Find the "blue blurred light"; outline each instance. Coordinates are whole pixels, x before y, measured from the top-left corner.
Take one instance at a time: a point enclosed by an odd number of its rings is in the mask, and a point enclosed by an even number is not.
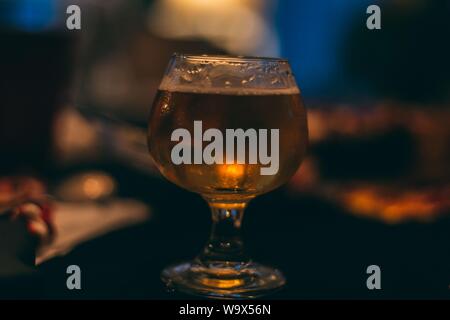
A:
[[[6,0],[6,12],[2,15],[2,19],[6,21],[9,26],[22,30],[32,32],[39,32],[52,26],[56,19],[56,0]]]
[[[335,86],[339,78],[343,76],[341,50],[346,41],[347,34],[355,20],[360,20],[361,28],[365,28],[366,18],[366,7],[374,1],[366,0],[329,0],[325,1],[309,0],[302,1],[278,1],[277,16],[277,24],[280,40],[282,56],[288,58],[301,88],[304,96],[308,97],[325,96],[329,93],[330,87]]]

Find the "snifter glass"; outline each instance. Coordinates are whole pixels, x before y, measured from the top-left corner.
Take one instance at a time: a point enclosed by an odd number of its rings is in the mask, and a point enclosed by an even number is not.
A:
[[[163,176],[180,187],[199,194],[208,202],[212,212],[213,225],[210,238],[204,249],[194,260],[167,267],[162,273],[162,279],[171,288],[193,294],[219,298],[249,298],[261,296],[282,287],[285,283],[285,278],[279,270],[253,262],[245,253],[240,236],[241,221],[248,202],[255,197],[272,190],[287,182],[296,171],[305,155],[307,143],[307,132],[306,113],[288,61],[274,58],[243,57],[175,54],[170,61],[151,110],[148,129],[148,143],[150,154]]]

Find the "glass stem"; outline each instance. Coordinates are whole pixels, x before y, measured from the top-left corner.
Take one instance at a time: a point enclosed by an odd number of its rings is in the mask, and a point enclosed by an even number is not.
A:
[[[244,253],[243,243],[241,239],[240,232],[241,224],[245,208],[248,203],[213,203],[209,203],[212,213],[212,220],[213,222],[211,236],[203,252],[199,257],[201,263],[210,267],[214,267],[218,266],[225,267],[235,267],[238,265],[246,264],[251,261]]]

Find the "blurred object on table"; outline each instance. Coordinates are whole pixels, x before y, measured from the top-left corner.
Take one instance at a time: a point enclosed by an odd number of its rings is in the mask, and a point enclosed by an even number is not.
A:
[[[6,215],[12,220],[21,219],[25,221],[29,233],[39,238],[42,243],[50,241],[53,235],[52,214],[52,207],[49,199],[46,193],[46,187],[43,182],[33,177],[23,176],[13,176],[9,177],[0,177],[0,215]]]
[[[0,284],[3,273],[12,273],[23,269],[19,266],[24,258],[19,255],[20,251],[28,247],[26,260],[30,268],[34,265],[35,251],[38,251],[37,261],[41,262],[54,256],[64,254],[80,243],[105,234],[111,231],[146,221],[150,216],[150,208],[140,201],[129,199],[111,198],[117,185],[110,175],[99,172],[88,172],[69,179],[60,189],[60,195],[72,201],[79,201],[69,203],[57,201],[49,202],[44,184],[35,178],[22,176],[18,177],[0,177],[0,230],[9,224],[13,233],[8,232],[2,233],[2,240],[0,244],[0,262],[6,263],[5,268],[0,267]],[[14,233],[15,227],[19,228],[22,223],[26,232]],[[91,202],[94,200],[104,200],[100,203]],[[16,267],[10,269],[11,264]],[[107,202],[103,201],[108,198]]]
[[[136,200],[115,198],[103,204],[95,203],[72,203],[56,202],[53,221],[56,232],[56,236],[53,241],[39,248],[36,259],[36,263],[39,264],[53,257],[66,254],[73,248],[81,243],[103,235],[109,232],[136,224],[143,223],[151,217],[151,211],[149,207],[143,203]]]
[[[43,182],[33,177],[25,176],[0,177],[0,297],[14,298],[33,294],[38,291],[39,276],[34,267],[35,254],[38,247],[50,242],[54,237],[53,218],[53,209],[46,193],[46,187]]]
[[[11,204],[20,203],[29,199],[41,199],[45,196],[46,188],[43,182],[33,177],[25,176],[0,176],[0,208],[5,208]]]

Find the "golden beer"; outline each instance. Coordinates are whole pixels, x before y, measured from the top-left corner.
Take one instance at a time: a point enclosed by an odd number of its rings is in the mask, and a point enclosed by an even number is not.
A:
[[[211,93],[183,92],[159,90],[151,111],[148,134],[150,153],[162,174],[172,182],[184,188],[209,198],[220,197],[226,197],[236,199],[252,196],[267,192],[278,187],[289,179],[295,172],[304,156],[307,142],[306,114],[298,92],[295,88],[290,91],[256,91],[228,93]],[[260,175],[261,164],[236,164],[185,164],[175,165],[171,159],[171,151],[176,143],[170,139],[172,132],[178,128],[186,128],[190,133],[194,131],[193,125],[196,120],[202,121],[204,131],[210,128],[215,128],[223,132],[228,128],[254,129],[267,128],[279,128],[279,171],[273,175]],[[246,152],[250,148],[246,143]],[[203,141],[204,146],[208,143]]]
[[[276,269],[258,264],[246,256],[239,234],[243,213],[249,201],[256,196],[274,189],[288,181],[298,168],[305,155],[308,138],[306,112],[288,62],[282,59],[270,58],[215,56],[173,55],[151,108],[148,126],[148,147],[153,160],[164,177],[181,187],[204,196],[211,208],[213,224],[211,236],[202,253],[191,261],[167,267],[162,273],[162,280],[172,289],[195,294],[218,298],[249,298],[261,296],[285,285],[284,275]]]

